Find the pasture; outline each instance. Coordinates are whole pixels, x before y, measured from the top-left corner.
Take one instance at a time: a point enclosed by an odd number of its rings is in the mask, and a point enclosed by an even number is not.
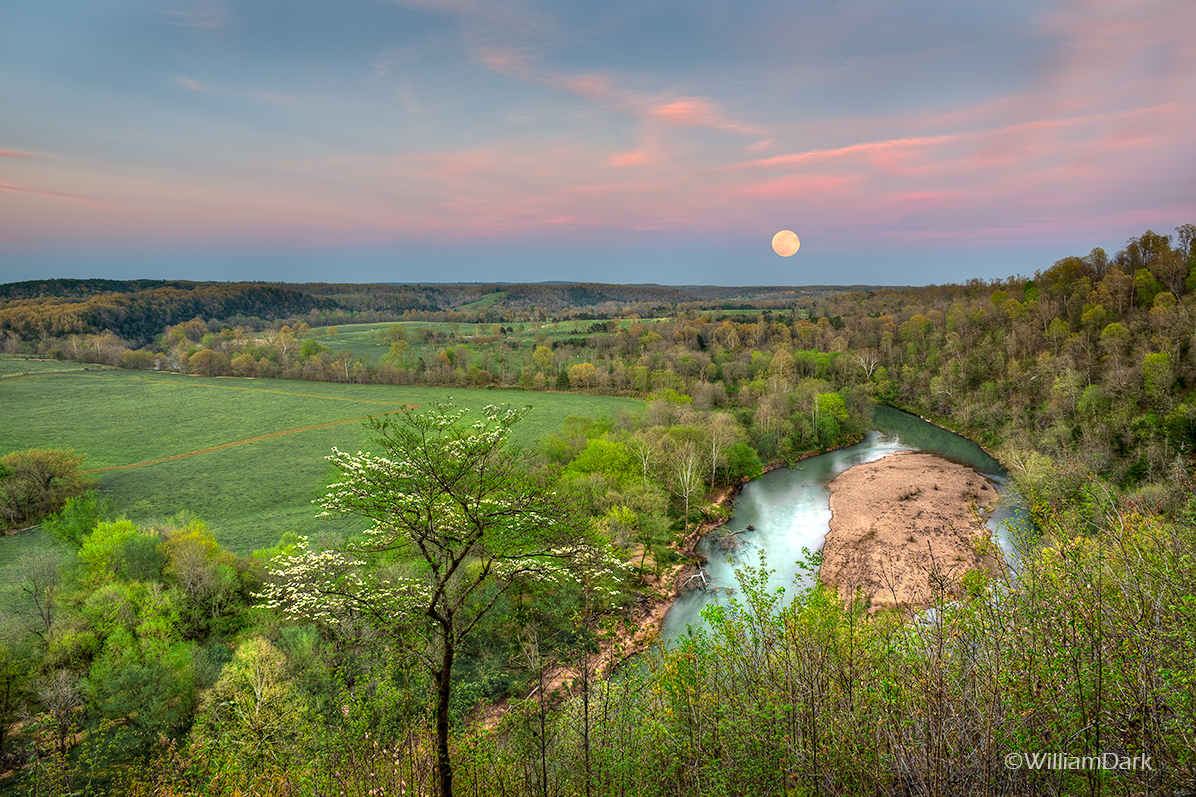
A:
[[[344,535],[363,523],[352,519],[318,520],[311,502],[336,475],[324,458],[334,445],[348,451],[370,450],[364,418],[453,396],[458,405],[475,411],[489,404],[532,405],[532,410],[516,428],[518,444],[529,445],[544,435],[559,430],[566,416],[609,417],[624,407],[636,411],[642,403],[629,399],[571,394],[341,384],[230,378],[208,378],[141,371],[82,371],[0,379],[0,402],[5,420],[0,428],[0,453],[29,448],[70,448],[88,456],[84,463],[119,511],[139,523],[187,512],[206,521],[221,544],[242,554],[275,544],[284,533]],[[0,582],[19,554],[30,548],[31,531],[0,539]]]
[[[0,359],[0,379],[12,378],[23,376],[34,376],[52,373],[92,370],[100,370],[102,366],[85,364],[80,362],[37,359],[23,359],[6,355]]]
[[[595,333],[588,332],[593,321],[572,320],[559,322],[521,322],[506,325],[514,331],[488,343],[476,343],[474,335],[489,336],[492,324],[468,324],[452,322],[393,322],[406,329],[408,346],[403,358],[410,363],[421,357],[428,363],[435,363],[438,351],[447,346],[464,345],[471,353],[473,361],[484,367],[493,367],[497,363],[529,353],[538,345],[578,337],[591,338]],[[384,336],[391,323],[381,323],[337,325],[335,336],[328,334],[329,327],[317,327],[312,330],[312,337],[321,345],[334,351],[351,350],[354,356],[375,365],[381,356],[387,354],[390,347]],[[669,319],[619,319],[619,327],[625,329],[637,323],[650,328]],[[447,341],[428,343],[421,341],[420,330],[431,330],[449,337]],[[607,336],[613,333],[596,333]]]

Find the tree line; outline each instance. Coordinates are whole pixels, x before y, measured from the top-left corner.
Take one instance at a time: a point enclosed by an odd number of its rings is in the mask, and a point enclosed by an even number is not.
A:
[[[311,326],[398,320],[453,320],[467,323],[542,317],[551,314],[606,316],[630,306],[640,310],[664,310],[685,302],[701,302],[721,293],[721,289],[683,289],[660,286],[629,286],[586,283],[568,284],[475,284],[413,285],[321,283],[202,283],[180,280],[45,279],[0,285],[0,332],[28,341],[73,334],[91,335],[109,332],[140,346],[149,344],[166,327],[196,317],[224,326],[261,329],[272,321],[306,316]],[[473,305],[495,293],[503,295],[498,307]],[[778,289],[750,289],[753,297],[774,297]]]

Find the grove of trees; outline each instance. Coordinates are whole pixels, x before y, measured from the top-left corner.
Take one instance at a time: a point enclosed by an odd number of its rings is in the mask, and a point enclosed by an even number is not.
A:
[[[94,485],[94,482],[81,474],[80,468],[85,457],[69,450],[51,449],[31,449],[9,453],[0,458],[0,532],[32,525],[61,510],[70,498],[78,496]]]

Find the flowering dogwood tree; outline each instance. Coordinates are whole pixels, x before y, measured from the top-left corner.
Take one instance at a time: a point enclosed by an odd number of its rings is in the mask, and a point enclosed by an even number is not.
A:
[[[264,599],[295,617],[328,621],[351,614],[365,619],[424,662],[438,691],[436,709],[438,774],[442,796],[453,794],[448,740],[452,669],[457,650],[508,587],[521,580],[569,580],[580,566],[605,560],[601,547],[562,496],[530,476],[523,467],[523,451],[509,443],[510,431],[530,408],[485,407],[482,419],[468,426],[463,419],[467,412],[447,402],[420,413],[411,408],[391,417],[375,417],[367,423],[381,452],[349,454],[335,449],[329,458],[343,475],[318,502],[326,515],[345,512],[373,521],[362,537],[332,549],[312,550],[304,543],[276,563]]]

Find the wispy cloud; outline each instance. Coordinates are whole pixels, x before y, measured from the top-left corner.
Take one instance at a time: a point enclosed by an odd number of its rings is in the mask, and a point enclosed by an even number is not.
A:
[[[197,3],[192,7],[184,10],[166,11],[159,12],[166,17],[169,24],[208,31],[221,29],[228,25],[232,18],[231,11],[222,3],[208,0],[204,2]]]
[[[5,191],[57,198],[86,205],[92,207],[104,207],[105,203],[100,200],[92,198],[68,193],[27,187],[12,183],[0,182],[0,191]]]
[[[46,157],[38,153],[13,150],[0,150],[0,157],[5,157],[24,160],[40,160]]]
[[[298,101],[293,96],[274,92],[221,88],[209,86],[186,76],[177,77],[177,83],[188,90],[197,93],[241,99],[283,106],[295,105]]]
[[[452,16],[461,23],[464,44],[475,62],[489,70],[531,85],[555,89],[588,101],[600,112],[618,114],[638,124],[637,144],[627,150],[611,154],[607,160],[608,165],[621,167],[652,164],[666,159],[671,151],[661,146],[659,131],[662,127],[714,129],[740,135],[758,136],[767,131],[761,126],[731,117],[708,97],[659,92],[639,91],[622,86],[613,74],[601,72],[569,72],[543,66],[544,55],[552,50],[567,48],[570,37],[560,32],[553,20],[543,13],[537,15],[518,3],[500,6],[465,0],[399,0],[405,5]]]
[[[646,141],[634,148],[623,152],[613,153],[607,159],[608,166],[621,167],[638,166],[658,162],[662,157],[659,149],[654,141]]]
[[[857,157],[872,157],[878,154],[899,151],[919,150],[956,141],[964,134],[946,134],[932,137],[915,137],[865,142],[834,148],[813,150],[758,159],[730,165],[724,168],[734,169],[754,167],[765,168],[849,159]]]
[[[588,100],[598,106],[630,117],[645,125],[665,125],[677,127],[708,128],[726,131],[738,134],[758,136],[766,130],[761,126],[735,119],[725,114],[717,104],[705,97],[691,96],[653,95],[619,87],[611,76],[598,74],[560,75],[538,70],[531,70],[519,74],[524,79],[556,87]]]

